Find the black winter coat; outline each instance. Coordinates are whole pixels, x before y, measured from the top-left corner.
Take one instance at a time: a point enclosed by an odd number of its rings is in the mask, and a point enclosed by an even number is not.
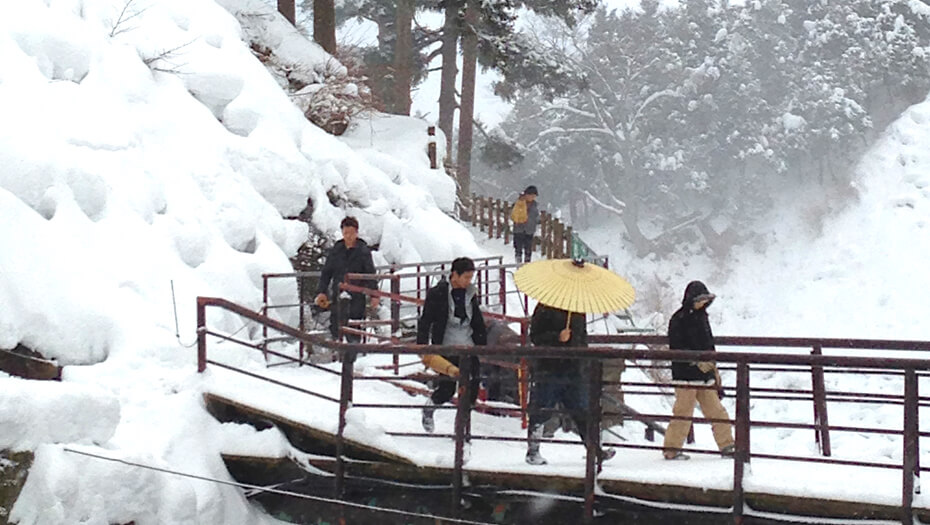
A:
[[[699,281],[693,281],[686,289],[682,305],[673,315],[669,322],[668,332],[669,348],[675,350],[710,351],[715,350],[714,340],[706,310],[706,306],[697,310],[693,309],[694,299],[700,295],[709,293],[706,286]],[[704,381],[713,380],[715,376],[714,371],[702,372],[697,366],[695,362],[679,361],[672,361],[672,376],[674,380],[691,381]]]
[[[349,273],[374,274],[375,270],[370,249],[364,240],[358,239],[353,249],[347,249],[344,240],[338,241],[330,251],[321,272],[317,293],[323,293],[330,294],[333,301],[339,294],[339,284],[343,282],[345,275]],[[377,290],[377,281],[371,280],[363,280],[349,283]],[[360,295],[360,293],[353,293],[353,295]]]
[[[572,334],[568,342],[559,342],[559,334],[566,326],[568,311],[554,308],[538,303],[531,318],[530,333],[530,339],[535,346],[544,346],[587,347],[587,325],[585,315],[580,313],[572,313],[570,327]],[[540,372],[550,374],[557,374],[563,371],[576,369],[579,365],[578,359],[556,358],[540,358],[535,361],[535,369]]]
[[[421,316],[418,321],[417,328],[417,344],[441,344],[444,338],[449,315],[449,292],[450,282],[444,279],[428,290]],[[473,296],[470,302],[472,310],[471,318],[472,338],[474,344],[482,346],[487,344],[487,331],[482,312],[479,307],[477,296]]]

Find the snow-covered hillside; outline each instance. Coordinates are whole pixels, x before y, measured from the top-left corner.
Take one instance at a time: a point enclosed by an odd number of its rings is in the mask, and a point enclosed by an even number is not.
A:
[[[16,507],[15,516],[27,523],[254,523],[259,519],[235,490],[161,475],[140,475],[128,467],[98,462],[62,452],[61,442],[105,447],[111,455],[214,477],[226,475],[217,453],[223,441],[240,440],[249,431],[216,423],[202,410],[192,348],[182,346],[194,340],[194,296],[222,296],[256,309],[261,301],[262,273],[290,271],[289,258],[307,237],[306,224],[281,218],[298,214],[312,198],[314,225],[334,239],[346,213],[359,217],[362,237],[379,244],[378,261],[434,260],[481,253],[468,231],[448,216],[454,204],[454,185],[443,172],[428,167],[426,122],[405,118],[370,115],[340,141],[308,122],[249,48],[257,38],[283,58],[302,65],[309,79],[339,72],[331,58],[280,20],[263,2],[227,0],[16,0],[0,8],[0,349],[21,343],[67,365],[62,383],[37,388],[22,380],[0,376],[0,448],[37,449],[29,492],[35,498]],[[272,290],[275,301],[293,301],[293,286]],[[231,331],[241,328],[241,320],[214,320]],[[177,302],[180,340],[175,340],[174,296]]]
[[[703,256],[638,259],[618,241],[617,230],[609,226],[581,232],[586,241],[611,256],[612,268],[631,279],[638,292],[637,312],[644,318],[655,314],[658,327],[664,331],[664,321],[678,305],[685,286],[692,279],[704,280],[719,297],[710,311],[718,334],[905,339],[930,340],[930,326],[925,322],[930,275],[925,269],[930,252],[930,99],[907,109],[858,163],[852,188],[842,196],[832,197],[786,188],[778,207],[757,222],[758,241],[734,249],[730,257],[722,261]]]

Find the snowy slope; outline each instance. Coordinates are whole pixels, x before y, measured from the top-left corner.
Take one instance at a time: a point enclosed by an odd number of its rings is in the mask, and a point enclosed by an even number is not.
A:
[[[314,225],[334,239],[346,213],[360,217],[362,237],[381,246],[379,261],[436,260],[481,253],[468,231],[448,216],[455,189],[444,174],[427,166],[425,121],[389,118],[365,148],[355,149],[365,132],[352,130],[344,142],[309,124],[248,46],[258,39],[282,58],[305,66],[308,80],[338,71],[331,58],[276,18],[277,14],[252,1],[174,0],[19,0],[0,4],[0,345],[10,349],[20,342],[66,365],[63,385],[35,388],[22,381],[0,375],[0,447],[38,451],[27,497],[13,513],[24,523],[255,523],[261,520],[236,490],[111,464],[63,452],[64,443],[104,448],[109,455],[212,477],[227,478],[217,452],[225,441],[241,441],[253,431],[215,422],[203,409],[192,349],[195,296],[222,296],[256,309],[261,301],[262,273],[290,271],[288,258],[307,237],[306,224],[281,218],[297,214],[312,198]],[[293,302],[294,287],[285,284],[271,291],[275,302]],[[231,332],[244,328],[237,318],[211,320]],[[181,338],[175,339],[174,297]]]

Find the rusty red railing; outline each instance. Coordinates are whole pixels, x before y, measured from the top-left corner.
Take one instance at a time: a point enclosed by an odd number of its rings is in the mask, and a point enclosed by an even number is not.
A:
[[[910,357],[884,357],[824,354],[823,350],[930,352],[930,341],[914,341],[756,337],[717,337],[718,347],[794,349],[811,348],[810,354],[768,353],[744,351],[692,352],[653,349],[666,345],[664,336],[635,335],[591,336],[590,340],[598,346],[573,349],[517,346],[464,347],[456,346],[440,347],[405,344],[382,345],[337,343],[304,333],[281,322],[222,299],[198,297],[198,371],[204,371],[208,364],[239,372],[339,404],[336,467],[334,485],[337,497],[341,497],[345,486],[344,430],[346,411],[352,400],[355,377],[353,366],[357,353],[411,355],[430,353],[488,358],[511,357],[525,358],[566,357],[589,360],[591,364],[589,378],[588,435],[596,435],[602,413],[600,402],[602,383],[598,371],[603,359],[634,360],[641,366],[663,367],[662,363],[672,360],[714,360],[728,369],[735,367],[735,385],[726,387],[735,394],[736,410],[731,422],[736,428],[732,510],[734,522],[741,523],[746,510],[744,483],[745,466],[754,458],[870,467],[900,470],[902,475],[901,522],[912,525],[914,517],[914,495],[918,492],[920,472],[930,469],[921,467],[919,457],[920,439],[930,434],[919,430],[919,407],[930,405],[930,397],[920,397],[918,377],[930,375],[930,359]],[[342,375],[339,399],[229,366],[208,357],[208,335],[235,342],[261,352],[260,345],[211,330],[206,325],[208,307],[225,310],[312,345],[328,346],[342,357],[342,372],[316,366],[328,373]],[[823,444],[830,431],[872,433],[902,436],[902,461],[898,463],[832,458],[825,446],[821,458],[752,452],[750,428],[797,428],[814,430]],[[815,374],[842,373],[896,374],[903,377],[903,391],[899,394],[876,394],[865,392],[831,392],[813,385],[811,390],[754,387],[751,383],[751,372],[774,369]],[[846,400],[859,400],[902,407],[904,423],[898,428],[872,428],[852,426],[831,426],[826,419],[827,401],[838,402],[845,396]],[[449,513],[458,515],[463,481],[463,443],[467,436],[476,440],[514,441],[519,438],[469,434],[470,386],[467,381],[460,386],[454,435],[387,432],[392,435],[454,438],[456,450],[451,482],[453,503]],[[757,397],[781,395],[785,401],[808,393],[821,406],[813,424],[753,420],[749,409],[751,400]],[[597,442],[587,443],[584,518],[587,524],[593,520],[597,463]],[[421,405],[365,404],[358,408],[400,408],[419,409]],[[661,446],[620,443],[606,443],[613,447],[661,450]],[[658,420],[670,420],[669,416],[653,414]],[[697,453],[718,453],[714,451],[688,449]],[[691,418],[695,422],[711,422],[704,418]],[[643,361],[660,363],[643,366]]]

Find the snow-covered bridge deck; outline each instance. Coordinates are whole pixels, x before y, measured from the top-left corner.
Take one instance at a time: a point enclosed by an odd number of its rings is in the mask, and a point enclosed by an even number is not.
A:
[[[752,458],[744,473],[743,486],[747,511],[834,518],[900,520],[902,485],[901,470],[796,462]],[[453,477],[454,441],[447,437],[418,437],[392,436],[387,433],[422,432],[418,409],[423,401],[385,382],[355,382],[354,404],[387,404],[408,405],[412,408],[349,408],[346,417],[346,456],[360,460],[346,463],[347,474],[417,484],[448,484]],[[276,424],[297,448],[315,455],[306,460],[321,471],[333,472],[339,406],[335,403],[305,395],[251,377],[214,367],[209,369],[204,398],[210,411],[222,419]],[[598,479],[601,501],[616,499],[648,505],[693,505],[695,511],[727,511],[734,503],[734,461],[714,455],[694,454],[690,461],[665,462],[658,451],[621,448],[615,458],[605,463]],[[473,435],[510,438],[515,441],[474,440],[464,471],[470,484],[495,486],[503,490],[518,490],[581,496],[585,491],[585,448],[580,444],[543,444],[543,452],[550,464],[532,467],[524,462],[525,434],[518,419],[474,413],[472,424]],[[338,399],[340,386],[339,376],[305,368],[278,368],[259,371],[263,375]],[[267,468],[284,470],[291,461],[277,451],[266,455],[258,451],[230,450],[228,460],[236,464],[265,463]],[[625,439],[624,444],[656,446],[643,438],[643,425],[629,421],[625,426],[613,428]],[[436,414],[436,435],[451,435],[453,430],[455,410],[443,410]],[[374,365],[385,362],[385,356],[368,356],[357,362],[356,373],[375,373]],[[915,513],[925,520],[930,518],[930,503],[919,493],[914,500]],[[699,430],[696,448],[713,449],[709,436]],[[557,439],[576,440],[575,435],[559,433]]]

